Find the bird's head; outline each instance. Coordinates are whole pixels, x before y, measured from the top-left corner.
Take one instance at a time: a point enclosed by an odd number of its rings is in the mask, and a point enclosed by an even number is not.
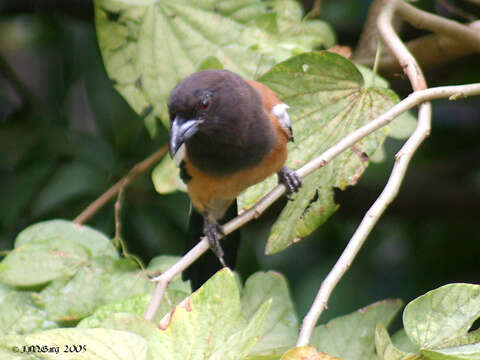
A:
[[[257,93],[238,75],[227,70],[207,70],[190,75],[178,84],[171,92],[168,105],[171,124],[170,141],[170,155],[175,158],[181,147],[195,141],[200,142],[207,146],[219,141],[233,144],[240,141],[242,137],[249,128],[244,124],[255,117],[255,113],[260,112],[262,108],[262,102]]]

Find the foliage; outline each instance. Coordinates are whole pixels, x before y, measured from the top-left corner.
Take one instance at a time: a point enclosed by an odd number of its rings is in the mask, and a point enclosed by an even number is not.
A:
[[[211,58],[216,56],[215,67],[219,62],[229,69],[252,79],[256,73],[262,73],[276,63],[296,53],[307,51],[316,46],[332,46],[334,42],[333,32],[327,24],[317,20],[302,22],[302,10],[297,2],[289,0],[263,2],[259,0],[226,1],[219,3],[203,0],[192,2],[135,0],[131,1],[95,0],[95,15],[99,42],[106,68],[116,87],[137,113],[142,114],[151,133],[157,134],[158,120],[168,125],[166,100],[171,89],[187,75],[205,67]]]
[[[265,73],[266,67],[254,71],[252,51],[263,59],[280,60],[298,51],[301,46],[306,50],[329,43],[320,40],[328,37],[325,27],[316,28],[325,35],[317,38],[317,42],[306,41],[304,36],[291,37],[291,32],[275,32],[276,46],[265,45],[262,41],[268,42],[269,37],[263,33],[263,28],[255,29],[261,36],[252,36],[248,31],[258,24],[254,19],[239,28],[249,34],[244,40],[232,26],[245,5],[239,1],[236,12],[228,14],[210,4],[199,5],[189,13],[183,6],[149,2],[141,7],[113,2],[96,1],[97,25],[102,53],[110,76],[116,83],[117,88],[138,113],[143,108],[163,107],[147,116],[147,125],[155,112],[167,125],[166,102],[170,89],[185,76],[198,69],[197,65],[187,66],[182,60],[205,66],[224,67],[250,78],[259,73],[263,73],[257,80],[266,84],[285,102],[289,104],[295,142],[289,148],[289,159],[286,164],[295,169],[317,156],[348,134],[384,112],[397,102],[398,98],[385,81],[362,66],[361,70],[342,56],[327,52],[305,52],[278,63]],[[266,248],[266,254],[278,252],[307,236],[327,220],[337,207],[333,199],[333,187],[343,188],[356,184],[374,154],[379,150],[388,132],[386,127],[368,137],[330,163],[325,168],[304,180],[303,186],[293,202],[287,205],[273,227]],[[152,175],[156,190],[163,193],[185,188],[178,175],[178,170],[171,159],[165,158],[154,170]],[[249,189],[239,198],[240,209],[249,208],[276,185],[275,175]],[[204,32],[215,37],[216,41],[226,41],[208,53],[219,56],[203,60],[198,51],[205,48],[193,40]],[[289,24],[297,29],[296,34],[305,27],[309,29],[320,26],[317,21],[301,22],[299,16],[290,19]],[[152,33],[139,31],[137,27],[148,27],[158,37],[168,22],[170,31],[176,34],[165,39],[152,39]],[[208,25],[190,28],[186,34],[185,23],[193,24],[199,16],[209,21],[210,12],[219,12]],[[236,41],[224,36],[213,36],[227,24],[229,36],[236,36]],[[149,51],[160,46],[159,40],[169,45],[168,57],[164,52]],[[282,23],[282,12],[269,12],[275,25]],[[151,94],[149,103],[138,102],[138,94],[144,91]],[[405,115],[399,127],[411,127],[412,119]],[[284,43],[296,43],[295,51],[286,54]],[[248,6],[255,4],[266,11],[265,3],[249,1]],[[118,30],[130,24],[137,30]],[[241,56],[232,56],[239,49],[244,49]],[[139,33],[138,37],[127,37],[130,32]],[[140,84],[140,88],[132,94],[130,89]],[[275,1],[276,7],[290,2]],[[145,60],[153,66],[137,65]],[[266,61],[261,64],[269,67],[275,63]],[[150,45],[142,45],[147,37]],[[135,73],[130,78],[125,73]],[[201,12],[204,6],[208,14]],[[259,42],[252,47],[251,41]],[[120,78],[125,85],[119,85]]]
[[[396,355],[404,353],[392,344],[383,324],[388,325],[401,307],[400,300],[388,300],[377,303],[317,327],[311,340],[312,347],[294,348],[299,326],[286,281],[281,274],[273,272],[254,273],[241,288],[232,272],[227,269],[220,271],[192,295],[187,284],[178,279],[170,285],[161,307],[153,323],[142,318],[151,297],[153,286],[148,277],[168,267],[175,259],[167,257],[156,257],[144,271],[127,259],[120,259],[112,244],[106,237],[90,228],[61,220],[54,220],[33,225],[18,235],[15,249],[1,262],[0,277],[3,283],[0,288],[0,356],[9,359],[93,359],[155,359],[160,355],[174,359],[301,359],[308,355],[316,359],[375,359],[375,341],[380,359],[401,359]],[[466,333],[471,325],[480,316],[479,285],[451,284],[426,294],[408,304],[404,312],[405,331],[416,348],[428,359],[478,359],[479,332]],[[47,269],[56,269],[48,279],[28,273],[15,279],[3,275],[13,272],[20,275],[26,263],[34,263],[40,256],[44,257],[43,266]],[[68,268],[58,266],[58,256],[67,259],[81,259],[81,265]],[[12,349],[39,345],[41,351],[28,353],[15,353]],[[95,246],[100,255],[95,256],[87,250]],[[64,248],[58,248],[59,238],[63,240]],[[54,352],[59,346],[60,357]],[[40,241],[44,246],[33,246]],[[22,250],[31,245],[29,252]]]
[[[419,359],[446,360],[480,359],[480,333],[478,329],[469,332],[473,324],[480,316],[480,286],[469,284],[450,284],[431,291],[409,303],[403,312],[403,321],[408,339],[396,346],[392,342],[383,324],[378,323],[375,336],[378,356],[382,360]]]
[[[153,322],[146,321],[142,317],[150,301],[154,285],[148,278],[168,268],[178,258],[163,256],[152,259],[144,271],[132,259],[120,257],[109,238],[95,229],[63,220],[49,220],[29,226],[18,234],[14,247],[0,264],[0,359],[155,359],[160,356],[175,359],[216,359],[283,360],[310,359],[480,359],[480,330],[468,331],[480,315],[479,285],[451,284],[430,292],[409,303],[403,313],[404,328],[391,338],[386,329],[402,305],[399,300],[384,300],[316,327],[309,347],[295,347],[299,323],[285,278],[277,272],[256,272],[240,285],[229,270],[219,272],[195,293],[191,294],[189,285],[177,278],[171,283]],[[135,112],[142,117],[150,135],[166,139],[166,100],[170,89],[189,73],[209,68],[226,68],[267,84],[290,106],[296,142],[290,145],[289,166],[296,168],[313,158],[338,140],[391,107],[399,99],[386,81],[365,68],[334,54],[316,51],[334,45],[335,36],[329,25],[323,21],[302,19],[302,10],[297,2],[289,0],[169,1],[147,0],[95,0],[95,12],[98,40],[107,72],[114,85]],[[0,134],[0,149],[14,143],[16,148],[1,159],[10,167],[21,168],[5,184],[0,197],[1,225],[15,224],[27,207],[34,218],[44,218],[73,199],[100,194],[111,180],[126,171],[118,163],[120,154],[128,149],[144,149],[146,141],[138,121],[122,120],[129,109],[117,98],[92,97],[90,101],[99,120],[94,124],[101,137],[74,131],[64,115],[50,111],[58,105],[43,106],[41,114],[28,114],[36,126],[15,125]],[[333,189],[356,184],[369,162],[381,158],[388,129],[383,129],[368,137],[318,172],[305,179],[303,190],[285,207],[272,229],[265,252],[278,252],[312,232],[336,210]],[[161,206],[161,216],[151,221],[143,210],[137,208],[129,220],[136,223],[146,238],[155,224],[169,218],[178,228],[182,217],[174,200]],[[157,191],[164,194],[182,188],[174,163],[166,156],[151,175]],[[276,184],[272,178],[246,191],[240,200],[243,208],[248,208]],[[390,128],[389,136],[399,138],[409,136],[414,120],[408,113]],[[105,79],[89,69],[87,88],[110,87]],[[161,240],[170,241],[172,232],[162,232]],[[25,347],[34,347],[28,353],[14,352]],[[114,111],[105,110],[112,99]],[[79,76],[72,70],[71,78]],[[64,158],[74,158],[66,164]]]

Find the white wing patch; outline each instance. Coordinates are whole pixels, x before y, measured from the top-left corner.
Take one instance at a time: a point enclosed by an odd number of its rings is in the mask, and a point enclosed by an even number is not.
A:
[[[278,118],[283,128],[285,129],[292,135],[290,118],[289,117],[287,110],[289,107],[286,103],[282,103],[275,105],[272,109],[272,114]]]
[[[182,144],[175,154],[174,157],[177,167],[180,167],[181,162],[182,162],[185,157],[185,151],[186,153],[185,144]]]

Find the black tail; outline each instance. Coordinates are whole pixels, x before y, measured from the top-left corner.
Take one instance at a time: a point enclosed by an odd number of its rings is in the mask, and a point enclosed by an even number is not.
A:
[[[222,267],[218,259],[210,249],[194,262],[188,269],[183,272],[182,276],[183,280],[191,280],[192,292],[197,289]],[[203,216],[191,206],[188,229],[188,240],[186,252],[195,246],[203,235]],[[221,241],[221,245],[224,251],[224,260],[231,270],[235,267],[238,248],[240,243],[240,231],[235,231]],[[221,226],[238,215],[237,201],[235,200],[226,212],[223,218],[218,221]]]

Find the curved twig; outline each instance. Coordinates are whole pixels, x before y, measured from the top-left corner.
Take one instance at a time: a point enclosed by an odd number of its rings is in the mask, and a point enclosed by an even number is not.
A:
[[[93,202],[74,219],[74,222],[78,224],[83,224],[89,219],[118,194],[121,189],[126,187],[140,175],[147,171],[154,165],[164,156],[168,149],[168,145],[166,143],[158,150],[142,161],[137,164],[130,170],[126,176],[121,179]]]
[[[476,95],[480,95],[480,84],[471,84],[469,85],[439,87],[415,92],[394,106],[387,112],[342,139],[326,151],[297,170],[298,175],[303,178],[318,169],[326,165],[327,163],[359,141],[373,132],[389,123],[404,112],[425,101],[454,96],[459,98]],[[163,295],[170,281],[191,265],[200,256],[209,249],[208,242],[204,236],[196,246],[187,253],[176,263],[165,272],[152,280],[158,283],[150,304],[145,314],[145,319],[152,320],[162,300]],[[223,226],[224,233],[227,235],[245,224],[251,220],[257,218],[271,205],[279,198],[283,195],[286,189],[284,185],[280,184],[264,197],[258,201],[256,205],[230,221]]]
[[[334,266],[322,283],[314,301],[303,321],[299,337],[297,341],[297,346],[303,346],[308,344],[318,319],[327,306],[327,302],[333,290],[350,266],[373,228],[385,210],[397,195],[411,158],[423,141],[430,134],[431,106],[429,102],[420,104],[417,127],[414,132],[396,155],[395,163],[385,188],[377,199],[367,212],[349,242],[347,246]],[[398,0],[390,0],[381,12],[378,18],[377,25],[383,40],[397,59],[407,75],[414,91],[425,92],[427,86],[425,78],[418,64],[405,45],[394,31],[391,22]]]

